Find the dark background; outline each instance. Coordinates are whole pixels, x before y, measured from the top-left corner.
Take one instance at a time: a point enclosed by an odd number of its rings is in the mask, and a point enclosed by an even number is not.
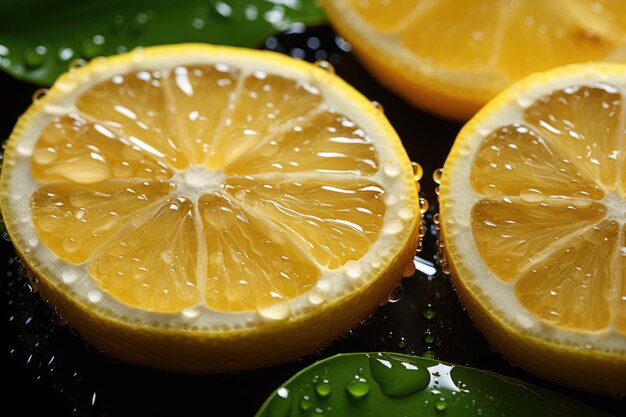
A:
[[[417,272],[414,276],[403,280],[404,294],[400,301],[382,306],[359,326],[326,348],[294,362],[261,370],[229,375],[183,375],[143,368],[121,362],[104,354],[75,335],[69,326],[63,325],[33,291],[20,267],[6,233],[0,242],[0,368],[8,388],[0,393],[2,407],[20,411],[21,416],[44,413],[56,416],[127,416],[132,415],[161,416],[204,415],[252,416],[270,393],[293,374],[312,362],[339,352],[388,351],[430,356],[443,360],[490,370],[556,391],[618,416],[625,415],[625,400],[587,394],[562,387],[537,378],[512,365],[492,350],[480,333],[476,331],[459,302],[446,276],[438,272],[433,275]],[[333,63],[338,74],[371,99],[382,103],[386,113],[401,137],[411,159],[423,165],[422,193],[432,205],[426,216],[429,231],[420,258],[434,263],[436,232],[432,226],[432,215],[436,209],[435,185],[431,173],[442,165],[461,124],[443,120],[415,109],[379,85],[356,60],[347,44],[335,35],[329,27],[307,28],[296,26],[289,31],[266,40],[264,47],[311,61],[326,59]],[[0,121],[0,137],[7,138],[19,115],[25,111],[37,86],[18,81],[0,72],[0,88],[3,106]]]

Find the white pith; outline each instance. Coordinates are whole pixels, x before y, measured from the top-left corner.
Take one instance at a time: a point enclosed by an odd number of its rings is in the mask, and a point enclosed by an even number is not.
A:
[[[26,125],[11,157],[6,159],[5,171],[10,172],[8,205],[17,223],[17,230],[13,230],[12,238],[22,243],[26,257],[46,271],[54,286],[61,287],[80,302],[108,316],[155,327],[187,328],[194,330],[221,331],[260,327],[276,318],[296,318],[320,307],[320,299],[324,305],[365,285],[387,267],[395,255],[389,248],[400,248],[410,235],[414,218],[408,220],[405,215],[407,207],[418,213],[411,201],[412,178],[402,175],[392,178],[385,174],[383,167],[390,164],[398,164],[403,167],[402,172],[410,172],[410,162],[398,144],[390,146],[385,127],[376,109],[364,99],[344,94],[336,81],[329,80],[330,74],[320,70],[313,71],[301,65],[283,65],[270,59],[260,59],[256,56],[241,56],[228,50],[221,54],[186,53],[176,57],[146,54],[141,50],[134,52],[132,63],[119,66],[96,62],[89,74],[80,71],[67,75],[56,84],[48,97],[41,100],[41,110]],[[88,89],[116,74],[146,69],[161,69],[165,74],[177,65],[212,64],[227,63],[242,69],[242,78],[256,71],[261,71],[303,81],[319,89],[328,107],[345,115],[358,124],[373,141],[377,151],[380,167],[379,172],[371,177],[358,177],[373,181],[385,189],[386,210],[384,224],[399,220],[403,226],[399,233],[387,233],[383,230],[368,252],[357,262],[365,273],[356,279],[347,275],[343,268],[330,270],[320,265],[321,278],[309,291],[286,303],[278,304],[265,311],[254,311],[235,313],[224,313],[207,309],[202,300],[196,308],[187,309],[181,313],[156,313],[128,307],[102,291],[87,273],[88,264],[70,265],[62,261],[38,240],[30,214],[29,201],[32,194],[40,185],[33,180],[30,170],[30,156],[43,129],[53,118],[76,110],[74,104],[77,98]],[[186,170],[177,172],[171,181],[177,186],[174,194],[196,201],[203,194],[220,191],[225,177],[221,171],[210,171],[202,167],[192,166]],[[315,177],[316,173],[308,172],[301,176]],[[287,317],[282,317],[281,310],[291,312]],[[263,174],[281,178],[281,174]]]
[[[626,355],[626,336],[615,329],[615,314],[608,327],[599,331],[582,331],[556,327],[541,321],[522,307],[515,294],[515,288],[518,278],[506,282],[496,277],[483,261],[473,238],[471,210],[476,203],[487,196],[475,192],[471,184],[471,174],[472,162],[485,137],[499,127],[523,122],[523,110],[546,93],[574,85],[589,86],[600,83],[606,83],[619,89],[622,95],[622,107],[626,110],[626,72],[606,72],[598,74],[592,66],[579,66],[577,71],[568,71],[568,67],[564,67],[562,76],[546,80],[537,76],[527,81],[523,81],[494,100],[468,124],[465,138],[453,148],[450,159],[455,162],[446,165],[442,182],[442,193],[441,204],[447,214],[443,219],[446,243],[457,247],[456,253],[463,254],[461,259],[453,258],[454,268],[463,270],[462,278],[468,287],[494,315],[513,327],[521,330],[523,334],[554,343],[582,349],[592,349]],[[622,231],[626,222],[626,200],[616,192],[597,184],[604,190],[604,198],[596,201],[607,207],[607,213],[603,220],[614,220],[620,223]],[[548,257],[584,231],[581,230],[568,236],[545,253],[543,258]]]

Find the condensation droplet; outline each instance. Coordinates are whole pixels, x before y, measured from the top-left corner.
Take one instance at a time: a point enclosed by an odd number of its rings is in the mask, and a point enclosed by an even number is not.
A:
[[[102,300],[103,296],[103,295],[100,291],[96,290],[92,290],[88,292],[88,298],[90,302],[95,303],[96,303]]]
[[[78,279],[78,275],[77,271],[70,269],[63,271],[61,275],[62,279],[66,284],[70,284],[74,282]]]
[[[363,271],[361,265],[357,262],[352,260],[350,261],[349,261],[345,264],[344,269],[349,278],[356,279],[357,279],[361,277],[363,273]]]
[[[394,235],[400,233],[403,229],[404,228],[403,223],[399,220],[395,219],[391,219],[383,228],[383,233]]]
[[[319,305],[323,304],[326,300],[326,294],[322,291],[318,289],[314,289],[309,292],[308,297],[310,303],[314,305]]]
[[[197,308],[193,307],[189,307],[182,310],[182,314],[183,318],[188,319],[193,319],[197,318],[200,314],[200,310]]]
[[[333,65],[327,61],[323,60],[318,60],[313,64],[333,74],[335,73],[335,69]]]
[[[283,302],[282,303],[278,303],[262,309],[258,311],[259,315],[265,319],[273,321],[280,321],[285,320],[289,317],[291,313],[291,309],[289,303]]]
[[[397,161],[390,161],[385,163],[383,168],[384,172],[388,177],[393,178],[394,178],[400,175],[401,171],[401,169]]]
[[[395,303],[399,301],[400,301],[404,294],[404,288],[402,284],[398,283],[392,290],[389,295],[387,300],[391,303]]]
[[[443,171],[443,169],[441,168],[437,168],[433,173],[433,177],[432,175],[433,180],[436,184],[440,184]]]

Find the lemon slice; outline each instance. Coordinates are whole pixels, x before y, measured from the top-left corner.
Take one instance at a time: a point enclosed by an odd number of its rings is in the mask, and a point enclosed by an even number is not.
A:
[[[440,210],[446,257],[461,297],[479,327],[496,348],[517,364],[545,378],[590,391],[620,394],[626,393],[626,281],[623,274],[626,263],[626,179],[625,175],[626,65],[597,63],[568,66],[529,77],[497,96],[462,129],[445,164],[441,185]]]
[[[1,203],[5,224],[20,254],[39,280],[42,293],[89,342],[127,361],[169,369],[213,372],[252,368],[288,360],[322,347],[353,326],[387,296],[412,258],[418,240],[419,208],[413,168],[396,134],[382,113],[351,87],[327,70],[274,53],[205,45],[180,45],[149,48],[95,62],[66,74],[21,117],[7,145],[3,167]]]
[[[458,119],[468,119],[493,96],[512,82],[530,73],[570,63],[602,60],[626,61],[626,3],[621,1],[601,0],[552,0],[475,1],[461,0],[328,0],[323,3],[332,24],[352,45],[365,64],[381,82],[415,105],[443,116]]]

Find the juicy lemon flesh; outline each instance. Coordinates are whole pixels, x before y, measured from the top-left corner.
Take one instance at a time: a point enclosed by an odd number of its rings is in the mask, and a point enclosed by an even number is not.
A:
[[[258,71],[244,75],[238,67],[224,64],[179,66],[167,71],[146,70],[116,75],[90,88],[77,99],[75,109],[55,119],[44,128],[34,148],[30,171],[40,187],[31,198],[32,219],[39,237],[63,262],[85,265],[89,274],[102,289],[126,305],[157,312],[176,312],[202,304],[218,312],[254,311],[294,298],[311,289],[326,268],[336,269],[363,256],[379,236],[385,214],[384,189],[368,177],[379,172],[378,156],[371,140],[353,120],[328,108],[318,90],[308,84]]]
[[[473,236],[481,256],[494,275],[504,281],[514,283],[516,296],[525,309],[541,320],[559,327],[583,331],[595,331],[607,329],[613,321],[618,332],[626,333],[626,281],[622,277],[626,252],[625,229],[626,215],[626,195],[624,191],[625,97],[621,90],[609,84],[595,83],[587,86],[576,85],[556,90],[540,97],[526,108],[520,123],[499,127],[486,136],[474,159],[471,174],[471,185],[481,198],[473,207],[471,216]]]

